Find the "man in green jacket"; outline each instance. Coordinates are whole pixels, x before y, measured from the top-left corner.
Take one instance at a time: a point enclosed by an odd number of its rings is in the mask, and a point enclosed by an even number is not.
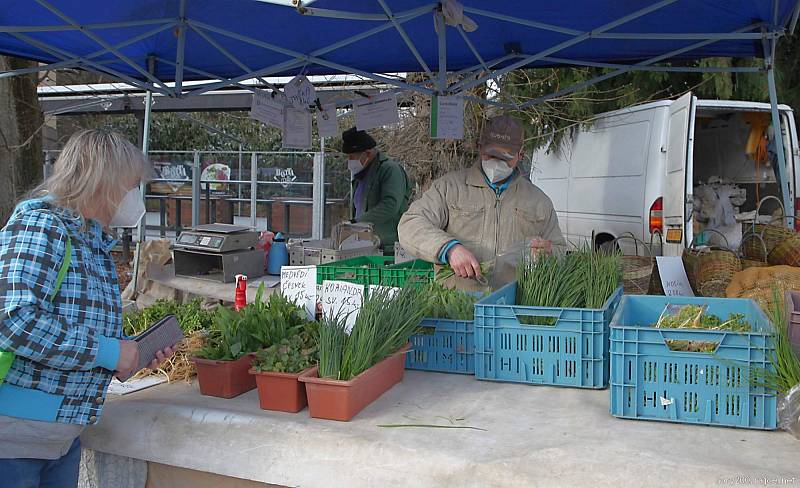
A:
[[[407,209],[410,199],[412,187],[410,179],[399,163],[381,154],[377,149],[375,140],[368,134],[353,127],[342,134],[343,141],[342,152],[348,156],[348,168],[352,174],[351,189],[351,219],[355,222],[365,222],[374,224],[375,231],[381,240],[381,247],[387,255],[394,255],[394,245],[398,238],[397,229],[400,218]]]

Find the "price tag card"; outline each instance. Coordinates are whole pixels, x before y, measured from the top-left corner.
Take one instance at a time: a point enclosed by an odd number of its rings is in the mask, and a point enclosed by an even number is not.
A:
[[[364,285],[356,284],[340,281],[323,281],[322,302],[322,310],[323,316],[337,316],[345,318],[346,330],[349,333],[354,325],[357,316],[363,304],[364,298]]]
[[[284,86],[284,93],[291,105],[297,108],[307,108],[312,105],[314,105],[316,99],[315,88],[305,75],[296,75],[289,83]]]
[[[394,124],[399,122],[399,114],[397,106],[396,96],[394,92],[384,92],[369,98],[362,97],[354,101],[353,105],[355,110],[356,126],[358,130],[365,130],[388,125]]]
[[[335,137],[339,135],[336,104],[322,104],[322,110],[317,112],[317,125],[320,138],[321,137]]]
[[[370,284],[369,287],[369,294],[371,297],[373,293],[387,293],[390,298],[395,298],[396,294],[400,292],[400,288],[381,285],[374,285]]]
[[[267,125],[276,127],[283,128],[284,124],[284,105],[277,97],[273,98],[270,92],[262,90],[256,90],[253,95],[251,106],[250,116],[255,119]]]
[[[687,296],[691,297],[695,296],[687,277],[682,258],[678,256],[656,256],[658,270],[664,292],[666,296]]]
[[[431,137],[435,139],[448,139],[450,140],[463,139],[464,135],[464,99],[462,95],[448,96],[439,96],[433,95],[431,103],[431,114],[430,127]]]
[[[281,278],[280,282],[282,295],[299,306],[304,307],[310,320],[315,320],[317,297],[317,286],[316,281],[317,277],[316,266],[283,266],[281,269]]]
[[[311,113],[304,109],[287,108],[284,113],[284,120],[282,144],[282,148],[295,149],[310,149],[312,144],[312,120]]]

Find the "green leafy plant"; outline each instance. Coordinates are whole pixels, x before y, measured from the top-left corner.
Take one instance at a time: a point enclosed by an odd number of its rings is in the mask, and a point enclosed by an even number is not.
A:
[[[124,314],[123,319],[123,329],[126,336],[133,336],[142,332],[155,322],[169,315],[175,315],[184,332],[188,334],[201,330],[209,330],[213,324],[215,311],[202,309],[202,301],[198,299],[182,304],[172,300],[157,300],[153,305],[140,311]]]
[[[427,297],[424,288],[406,287],[393,295],[388,289],[373,293],[364,303],[349,335],[345,332],[344,317],[325,317],[319,332],[320,377],[349,380],[396,352],[407,343],[412,335],[417,332],[427,305]]]
[[[479,297],[478,295],[474,295],[460,290],[447,288],[438,283],[431,283],[426,289],[428,305],[423,314],[424,317],[469,321],[474,319],[474,306]]]
[[[687,329],[726,330],[737,332],[750,332],[752,327],[743,314],[730,314],[728,319],[724,321],[717,315],[706,313],[707,306],[691,305],[668,305],[664,310],[653,327],[658,328]],[[719,345],[718,341],[667,340],[666,343],[669,349],[675,351],[713,353]]]
[[[284,339],[300,334],[309,334],[313,327],[309,327],[304,310],[298,307],[279,294],[273,293],[265,303],[262,299],[265,285],[261,284],[256,294],[256,300],[237,312],[220,306],[215,316],[214,325],[208,338],[207,345],[199,352],[198,357],[215,360],[234,360],[244,355],[278,343]]]
[[[759,386],[764,386],[782,393],[786,393],[796,385],[800,384],[800,360],[793,350],[788,333],[788,318],[786,312],[784,294],[779,286],[774,285],[772,289],[773,297],[767,313],[774,328],[776,353],[768,358],[775,371],[760,371],[763,380]]]
[[[314,344],[310,344],[303,336],[298,334],[291,337],[282,339],[279,343],[274,344],[256,353],[256,359],[253,364],[256,371],[261,372],[298,373],[312,366],[317,362],[317,349]]]
[[[348,337],[346,330],[345,317],[329,315],[330,316],[323,316],[320,323],[318,338],[318,345],[319,363],[318,376],[328,378],[339,378],[344,350]]]
[[[587,247],[562,255],[539,255],[534,258],[526,256],[517,266],[517,290],[516,303],[525,306],[571,308],[600,308],[619,286],[619,257],[614,253],[595,252]],[[530,325],[553,325],[556,319],[549,317],[530,317],[519,317],[522,323]]]

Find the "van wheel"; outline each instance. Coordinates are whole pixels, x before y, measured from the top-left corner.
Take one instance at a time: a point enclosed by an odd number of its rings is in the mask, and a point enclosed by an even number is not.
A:
[[[608,234],[600,234],[595,237],[594,247],[596,251],[606,253],[611,253],[619,250],[618,245],[614,241],[614,237]]]

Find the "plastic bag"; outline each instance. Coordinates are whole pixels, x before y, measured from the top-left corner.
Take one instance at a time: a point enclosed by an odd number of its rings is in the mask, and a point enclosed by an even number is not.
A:
[[[780,396],[778,404],[778,427],[783,430],[786,430],[800,441],[800,384],[793,387],[787,394]]]

